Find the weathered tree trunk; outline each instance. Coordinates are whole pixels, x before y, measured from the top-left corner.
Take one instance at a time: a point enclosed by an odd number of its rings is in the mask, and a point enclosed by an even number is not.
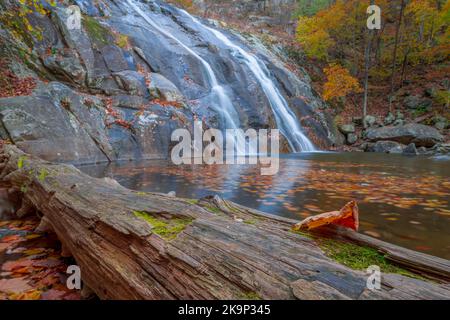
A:
[[[56,233],[63,245],[66,254],[71,253],[80,267],[84,283],[102,299],[240,299],[252,298],[275,299],[399,299],[444,299],[450,297],[449,285],[417,280],[398,275],[384,274],[382,290],[372,291],[366,288],[367,275],[362,271],[352,270],[328,258],[320,249],[313,239],[291,232],[293,221],[257,212],[216,197],[202,200],[197,203],[160,194],[138,192],[126,189],[110,179],[98,179],[87,176],[71,165],[49,163],[25,154],[13,146],[5,145],[1,153],[1,179],[23,192],[24,205],[28,208],[32,204],[43,217],[42,228]],[[420,257],[437,261],[442,273],[449,274],[448,261],[416,253]],[[394,246],[399,252],[403,249]]]

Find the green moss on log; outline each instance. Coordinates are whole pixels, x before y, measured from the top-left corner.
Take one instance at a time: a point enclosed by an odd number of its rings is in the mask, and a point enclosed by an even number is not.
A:
[[[258,293],[254,292],[245,292],[247,293],[243,293],[240,297],[241,300],[262,300],[262,299]]]
[[[420,279],[424,279],[424,278],[416,274],[410,272],[391,263],[386,259],[385,255],[372,248],[361,246],[351,243],[328,239],[316,238],[316,241],[320,247],[328,257],[354,270],[366,270],[369,266],[378,265],[383,273],[392,273],[399,274],[413,278]]]
[[[152,227],[152,231],[160,236],[164,239],[169,241],[175,239],[179,233],[181,233],[188,225],[192,223],[193,219],[188,217],[180,218],[176,217],[171,219],[165,219],[161,217],[156,217],[153,215],[146,212],[138,211],[134,211],[135,216],[144,220],[149,223]]]

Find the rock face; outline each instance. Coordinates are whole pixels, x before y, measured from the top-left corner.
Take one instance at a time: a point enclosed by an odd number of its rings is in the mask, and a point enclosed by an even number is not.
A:
[[[369,129],[366,136],[368,140],[373,142],[382,141],[393,141],[404,144],[415,143],[416,146],[421,147],[433,147],[436,143],[444,141],[444,137],[434,128],[419,124],[408,124],[403,126],[387,127]]]
[[[204,119],[205,126],[224,129],[222,110],[213,107],[219,99],[211,86],[211,80],[206,71],[205,63],[210,65],[219,83],[230,100],[242,129],[276,128],[275,117],[266,94],[250,69],[239,60],[220,39],[211,36],[211,32],[200,28],[181,11],[169,5],[151,1],[133,2],[152,19],[153,25],[125,2],[84,0],[74,2],[78,5],[68,7],[58,1],[56,7],[48,6],[49,15],[30,14],[30,20],[36,29],[45,30],[41,38],[25,44],[2,25],[0,35],[0,50],[9,54],[16,67],[23,69],[37,80],[38,85],[32,96],[0,99],[0,137],[21,145],[26,151],[54,161],[92,162],[118,159],[167,158],[171,147],[170,136],[173,130],[179,128],[191,129],[194,118]],[[266,65],[267,72],[301,123],[305,133],[321,148],[340,143],[334,136],[336,129],[322,110],[324,105],[311,88],[308,77],[300,78],[285,68],[284,63],[257,41],[248,42],[241,36],[222,30],[237,45],[256,54]],[[22,51],[34,53],[26,59],[26,64],[15,57]],[[6,49],[5,44],[15,43],[16,47]],[[0,6],[13,6],[14,0]]]

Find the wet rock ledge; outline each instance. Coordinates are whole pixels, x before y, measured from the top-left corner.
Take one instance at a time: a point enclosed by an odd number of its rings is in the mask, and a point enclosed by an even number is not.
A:
[[[12,145],[3,145],[0,152],[0,181],[9,185],[11,194],[20,193],[22,200],[19,216],[37,213],[42,218],[38,231],[55,232],[62,244],[64,255],[72,255],[81,269],[83,282],[101,299],[446,299],[450,297],[450,261],[403,249],[353,232],[330,228],[322,230],[323,236],[291,232],[293,221],[275,217],[249,209],[215,197],[198,200],[182,199],[161,194],[138,192],[126,189],[111,179],[98,179],[87,176],[71,165],[50,163],[24,153]],[[361,244],[375,249],[392,266],[404,268],[402,274],[383,274],[381,290],[372,291],[366,288],[367,276],[365,272],[354,270],[330,258],[320,241],[324,236],[328,236],[341,245],[352,245],[353,250],[358,251]]]

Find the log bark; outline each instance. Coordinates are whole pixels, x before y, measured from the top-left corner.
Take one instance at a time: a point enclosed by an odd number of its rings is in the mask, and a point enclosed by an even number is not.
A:
[[[449,283],[434,283],[410,278],[399,275],[384,275],[382,290],[372,291],[366,288],[367,276],[365,272],[352,270],[327,257],[313,239],[292,232],[291,228],[296,221],[275,217],[229,202],[218,197],[210,197],[196,203],[192,201],[162,194],[140,192],[129,190],[108,179],[98,179],[87,176],[71,165],[50,163],[25,154],[12,145],[4,145],[0,153],[1,167],[0,179],[21,190],[25,201],[32,204],[44,220],[42,228],[54,230],[67,252],[71,253],[80,267],[83,281],[100,299],[247,299],[251,298],[272,299],[399,299],[448,299],[450,295]],[[182,227],[166,232],[177,221],[183,221]],[[448,263],[440,265],[442,273],[449,273]]]

